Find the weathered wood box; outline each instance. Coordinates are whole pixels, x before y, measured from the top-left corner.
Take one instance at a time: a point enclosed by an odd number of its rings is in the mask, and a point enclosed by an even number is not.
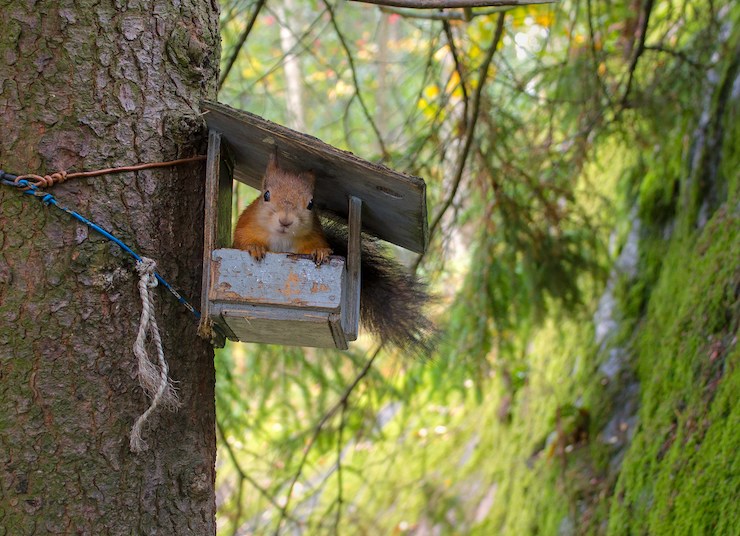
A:
[[[360,302],[360,236],[363,231],[416,252],[423,252],[427,243],[426,199],[424,181],[363,160],[306,135],[219,103],[203,102],[202,106],[209,129],[209,138],[206,177],[203,284],[201,309],[206,328],[201,331],[220,347],[226,338],[236,341],[347,349],[349,341],[357,339]],[[277,149],[282,166],[296,171],[313,170],[317,176],[313,203],[320,210],[348,223],[349,230],[348,257],[332,256],[329,262],[317,267],[307,256],[269,252],[262,261],[255,261],[247,252],[231,249],[232,181],[236,179],[258,189],[270,154]]]
[[[347,348],[348,337],[357,337],[349,323],[348,312],[347,276],[344,257],[332,256],[328,262],[318,267],[310,259],[279,253],[268,253],[263,261],[255,261],[247,252],[231,249],[217,249],[212,252],[210,303],[210,314],[221,318],[238,340],[245,341],[291,345],[300,342],[303,346]]]

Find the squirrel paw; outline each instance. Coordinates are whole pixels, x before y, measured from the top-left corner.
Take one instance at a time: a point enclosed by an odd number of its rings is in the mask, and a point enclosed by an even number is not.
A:
[[[266,247],[261,245],[255,244],[249,244],[243,248],[256,260],[260,261],[265,257],[266,251]]]
[[[332,253],[332,250],[329,248],[317,248],[310,253],[315,262],[317,266],[322,264],[328,261],[329,257]]]

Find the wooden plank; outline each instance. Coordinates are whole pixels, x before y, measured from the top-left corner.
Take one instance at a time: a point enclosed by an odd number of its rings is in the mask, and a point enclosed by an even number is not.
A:
[[[273,146],[278,148],[280,165],[293,171],[314,170],[317,175],[315,202],[318,209],[330,211],[344,220],[348,217],[347,201],[351,195],[362,199],[365,206],[363,217],[364,230],[377,237],[418,253],[425,251],[428,238],[426,203],[426,186],[422,179],[394,171],[384,166],[372,163],[329,145],[316,138],[284,127],[247,112],[236,110],[220,103],[204,101],[200,104],[207,112],[204,116],[210,128],[221,132],[234,152],[235,163],[234,178],[258,189]]]
[[[203,265],[201,295],[201,318],[210,319],[215,323],[220,323],[220,315],[213,317],[209,297],[209,286],[211,279],[211,251],[216,247],[218,230],[219,198],[219,190],[222,174],[222,155],[221,134],[210,129],[207,154],[204,211],[204,222]],[[235,335],[228,330],[227,326],[222,326],[225,335],[234,341]],[[224,342],[221,337],[216,336],[214,342],[215,346],[222,347]]]
[[[215,248],[218,193],[218,182],[220,162],[221,142],[221,134],[211,129],[209,133],[206,168],[204,211],[203,269],[202,278],[201,310],[202,316],[209,316],[208,287],[210,279],[211,251]]]
[[[281,253],[267,253],[263,260],[257,262],[246,252],[233,249],[217,249],[212,252],[211,263],[211,273],[210,300],[287,307],[301,307],[329,312],[339,311],[342,303],[342,292],[345,275],[345,262],[342,257],[332,256],[328,262],[317,267],[310,258]]]
[[[348,342],[349,338],[343,329],[341,319],[342,315],[337,313],[330,313],[328,317],[330,330],[332,334],[335,346],[337,349],[344,350],[348,349]],[[350,340],[356,339],[355,335],[355,338]]]
[[[349,200],[349,211],[348,223],[349,229],[347,263],[346,295],[343,326],[348,340],[356,340],[358,335],[360,308],[361,274],[361,248],[362,200],[352,195]]]
[[[227,305],[217,304],[223,317],[240,341],[297,346],[332,348],[336,347],[335,339],[329,319],[330,313],[306,312],[301,310],[249,305]]]
[[[233,181],[233,163],[228,156],[228,146],[222,138],[221,149],[221,155],[218,178],[216,234],[215,248],[226,248],[231,247],[232,243],[231,230],[232,232],[232,203]]]
[[[226,339],[236,342],[240,341],[228,325],[220,315],[214,317],[214,307],[211,303],[210,310],[211,314],[210,318],[212,321],[214,326],[212,344],[214,348],[224,348]]]

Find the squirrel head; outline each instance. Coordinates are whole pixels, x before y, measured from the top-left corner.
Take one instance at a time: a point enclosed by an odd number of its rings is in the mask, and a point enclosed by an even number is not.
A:
[[[277,237],[297,237],[311,232],[314,225],[314,210],[313,196],[315,180],[315,174],[311,171],[296,173],[283,169],[279,166],[276,152],[271,155],[262,183],[261,194],[259,201],[262,208],[259,212],[262,225],[272,234]]]

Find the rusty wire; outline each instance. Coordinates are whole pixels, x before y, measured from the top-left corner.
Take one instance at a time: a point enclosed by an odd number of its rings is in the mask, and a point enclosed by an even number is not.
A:
[[[191,157],[169,161],[140,164],[80,172],[74,172],[60,171],[43,176],[35,174],[26,174],[17,176],[14,181],[18,185],[20,181],[25,180],[36,188],[41,189],[46,188],[73,178],[89,178],[109,174],[143,170],[148,169],[175,166],[193,162],[202,161],[207,157],[203,155]],[[28,189],[28,186],[21,189]]]

